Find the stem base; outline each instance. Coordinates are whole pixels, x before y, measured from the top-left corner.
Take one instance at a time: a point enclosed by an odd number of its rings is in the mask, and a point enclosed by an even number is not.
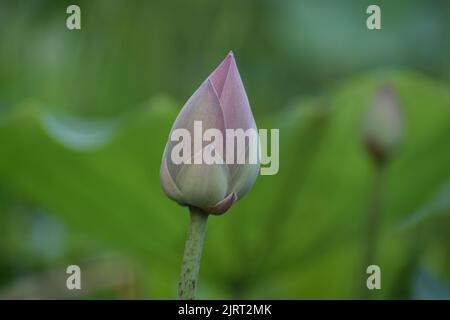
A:
[[[181,300],[192,300],[196,298],[196,293],[201,256],[204,238],[207,224],[208,214],[197,208],[190,207],[190,221],[188,235],[185,247],[181,273],[178,288],[178,298]]]

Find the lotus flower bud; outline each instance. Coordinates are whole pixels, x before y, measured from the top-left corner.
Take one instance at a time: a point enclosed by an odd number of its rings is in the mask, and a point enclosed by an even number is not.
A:
[[[207,213],[214,214],[221,214],[227,211],[235,201],[243,197],[252,186],[259,171],[259,157],[253,162],[249,161],[251,150],[257,149],[259,155],[259,140],[256,132],[256,126],[245,90],[239,74],[233,54],[230,52],[224,60],[201,85],[185,104],[174,123],[163,156],[160,172],[160,179],[162,187],[167,196],[181,205],[198,208]],[[246,139],[245,148],[239,148],[237,144],[230,142],[227,137],[229,129],[240,129],[246,132],[253,131],[256,135],[255,139]],[[184,140],[188,134],[193,139],[198,139],[199,130],[205,133],[200,145],[194,141],[190,141],[188,147],[179,152],[179,144],[171,138],[182,136]],[[204,139],[209,128],[216,131],[215,139]],[[214,155],[215,162],[209,163],[203,159],[205,153]],[[185,161],[181,163],[173,160],[173,153],[179,153]],[[240,157],[247,160],[243,163],[235,160]],[[228,157],[229,151],[232,157]]]
[[[378,89],[378,90],[369,105],[366,115],[364,126],[364,140],[370,154],[377,163],[384,163],[391,154],[397,150],[403,140],[404,132],[404,121],[402,111],[394,91],[392,87],[386,85]]]

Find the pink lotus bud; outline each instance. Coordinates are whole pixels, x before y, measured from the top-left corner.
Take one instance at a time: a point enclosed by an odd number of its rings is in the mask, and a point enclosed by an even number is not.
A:
[[[199,208],[205,212],[213,214],[221,214],[225,212],[252,187],[259,170],[259,158],[257,154],[254,162],[250,161],[254,150],[258,152],[259,144],[256,126],[242,81],[239,74],[233,54],[230,52],[223,62],[217,68],[202,84],[186,103],[179,114],[172,128],[169,140],[164,151],[160,173],[160,180],[164,191],[168,197],[182,205]],[[238,132],[228,129],[240,129],[240,132],[253,132],[252,140],[247,135],[243,149],[235,139],[227,139],[230,132]],[[184,147],[180,149],[181,137],[184,143],[189,135],[191,140]],[[174,161],[174,156],[182,158],[184,162]],[[205,154],[212,156],[214,161],[206,159]],[[200,134],[201,143],[197,143]],[[246,160],[238,162],[238,158]]]
[[[404,121],[402,112],[398,100],[392,87],[387,85],[379,88],[368,107],[364,125],[364,140],[369,151],[374,160],[378,163],[383,163],[399,146],[403,140],[404,132]]]

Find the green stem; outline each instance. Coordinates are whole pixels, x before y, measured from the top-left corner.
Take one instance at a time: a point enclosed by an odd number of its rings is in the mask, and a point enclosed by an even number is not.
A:
[[[377,250],[377,245],[379,234],[379,230],[381,222],[381,217],[384,182],[384,163],[376,163],[374,173],[371,200],[371,206],[369,209],[366,228],[365,251],[363,259],[363,271],[365,275],[366,270],[369,265],[376,264],[375,261]],[[362,297],[365,299],[369,298],[369,290],[366,286],[366,282],[364,279],[363,284],[363,293]]]
[[[197,208],[190,207],[190,221],[188,235],[186,242],[178,290],[178,296],[180,300],[191,300],[195,299],[199,272],[201,255],[206,228],[208,214]]]

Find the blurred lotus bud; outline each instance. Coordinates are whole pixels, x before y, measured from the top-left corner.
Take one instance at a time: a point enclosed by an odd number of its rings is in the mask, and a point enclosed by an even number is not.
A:
[[[378,89],[378,90],[370,103],[369,103],[364,124],[364,140],[370,154],[374,161],[379,164],[384,163],[398,148],[403,140],[404,132],[404,119],[401,108],[394,91],[391,86],[386,85]]]
[[[181,205],[199,208],[209,214],[221,214],[227,211],[235,201],[243,197],[252,186],[259,171],[259,156],[254,162],[248,161],[251,156],[251,150],[259,149],[259,142],[255,123],[244,87],[233,55],[231,51],[225,59],[201,85],[186,103],[180,112],[172,128],[169,140],[164,151],[160,172],[160,179],[162,187],[167,196]],[[188,147],[183,150],[181,156],[185,161],[181,163],[173,160],[173,154],[178,152],[179,147],[174,139],[180,136],[186,139],[188,135],[194,138],[198,138],[199,130],[205,133],[200,144],[190,140]],[[247,137],[245,147],[240,149],[237,143],[230,144],[228,137],[229,129],[237,129],[242,132],[252,132],[256,134],[255,139]],[[205,153],[213,155],[214,161],[205,161],[204,157]],[[240,157],[247,160],[243,163],[235,160]],[[214,137],[208,136],[207,132],[214,133]],[[232,154],[232,162],[228,157],[228,153]],[[192,150],[191,154],[185,150]]]

